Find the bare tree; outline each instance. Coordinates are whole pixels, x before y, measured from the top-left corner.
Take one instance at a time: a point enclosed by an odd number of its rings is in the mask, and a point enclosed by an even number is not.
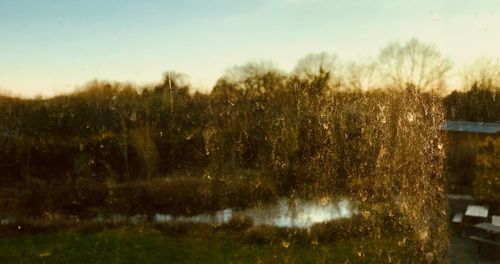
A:
[[[280,86],[284,85],[285,77],[284,79],[285,74],[270,62],[264,61],[259,62],[252,62],[239,66],[235,66],[227,69],[225,75],[218,81],[224,81],[233,84],[237,89],[245,91],[248,95],[258,95],[266,93],[271,93]]]
[[[336,55],[324,52],[318,53],[310,54],[300,59],[297,63],[292,73],[296,75],[301,78],[310,78],[314,76],[319,76],[323,72],[329,73],[330,77],[330,86],[338,86],[341,82],[341,65]]]
[[[253,78],[257,76],[261,76],[271,72],[272,73],[281,73],[271,62],[267,61],[260,61],[258,62],[250,62],[243,65],[234,66],[227,69],[226,68],[225,75],[221,78],[232,83],[243,82],[249,78]]]
[[[487,58],[479,58],[473,63],[468,65],[463,69],[462,74],[462,80],[463,88],[467,90],[473,87],[486,88],[484,89],[500,88],[500,61]]]
[[[343,87],[347,90],[366,90],[374,88],[379,84],[378,77],[379,79],[378,68],[376,61],[370,61],[365,63],[351,62],[347,63],[344,68],[343,81]]]
[[[448,59],[443,57],[439,51],[432,45],[422,43],[416,39],[412,39],[402,45],[398,42],[391,43],[380,51],[378,63],[380,67],[380,73],[384,84],[390,87],[402,89],[411,84],[421,89],[426,90],[442,91],[446,85],[446,75],[451,67],[451,63]]]

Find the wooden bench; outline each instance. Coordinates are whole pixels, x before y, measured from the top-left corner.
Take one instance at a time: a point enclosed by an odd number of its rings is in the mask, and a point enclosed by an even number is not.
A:
[[[500,247],[500,242],[499,242],[492,240],[476,236],[469,236],[469,240],[470,239],[474,241],[478,242],[478,252],[480,255],[481,247],[484,244],[493,246]]]

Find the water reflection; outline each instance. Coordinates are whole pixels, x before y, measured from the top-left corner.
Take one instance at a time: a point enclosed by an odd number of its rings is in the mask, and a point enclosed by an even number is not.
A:
[[[186,216],[176,216],[161,214],[155,214],[153,218],[153,222],[189,222],[200,223],[221,224],[228,223],[233,216],[242,216],[251,218],[255,225],[267,225],[281,227],[292,227],[307,228],[315,224],[341,218],[348,218],[358,212],[357,207],[353,203],[346,199],[342,199],[335,201],[328,200],[326,201],[310,201],[298,199],[281,198],[274,204],[270,204],[242,210],[225,209],[211,214],[205,214],[188,217]]]
[[[313,201],[297,199],[291,199],[284,197],[279,199],[275,203],[262,205],[257,207],[238,210],[229,208],[208,214],[203,214],[192,216],[184,216],[165,214],[154,214],[150,219],[145,215],[139,215],[129,216],[113,213],[104,213],[97,216],[90,220],[91,222],[100,223],[106,222],[140,224],[150,221],[157,223],[179,222],[192,223],[206,223],[216,225],[229,223],[233,217],[243,217],[251,219],[254,225],[266,225],[280,227],[289,227],[308,228],[315,224],[337,219],[342,218],[348,218],[358,213],[356,204],[346,199]],[[16,217],[5,217],[0,219],[0,226],[4,226],[15,225],[17,221]]]

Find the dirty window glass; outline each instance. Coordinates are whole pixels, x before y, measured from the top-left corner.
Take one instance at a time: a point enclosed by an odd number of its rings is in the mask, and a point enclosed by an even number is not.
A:
[[[500,257],[500,64],[496,45],[500,9],[490,1],[458,4],[453,1],[423,2],[407,6],[390,1],[329,2],[292,0],[262,1],[183,1],[118,2],[8,1],[0,2],[0,58],[0,262],[89,263],[463,263],[493,262]]]

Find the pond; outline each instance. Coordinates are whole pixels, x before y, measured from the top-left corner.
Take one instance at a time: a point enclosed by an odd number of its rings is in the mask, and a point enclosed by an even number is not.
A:
[[[308,228],[315,224],[342,218],[349,218],[354,214],[358,213],[357,204],[347,199],[325,199],[314,200],[292,199],[285,197],[279,198],[275,203],[266,204],[252,208],[240,209],[235,209],[229,208],[210,213],[191,216],[175,215],[155,213],[150,219],[145,215],[139,215],[129,216],[113,213],[103,213],[89,220],[96,223],[108,222],[125,222],[133,224],[139,224],[151,221],[155,223],[184,222],[185,223],[203,223],[217,225],[229,223],[233,217],[243,217],[251,219],[254,225],[266,225],[278,227],[287,227]],[[15,225],[17,221],[16,217],[10,216],[8,217],[0,218],[0,226],[6,226]]]
[[[227,223],[235,216],[241,216],[251,218],[255,225],[267,225],[279,227],[289,227],[308,228],[315,224],[337,219],[350,217],[358,212],[357,206],[352,202],[346,199],[330,200],[332,199],[321,199],[317,201],[296,199],[291,199],[283,197],[273,204],[269,204],[257,207],[240,210],[227,209],[221,210],[211,214],[204,214],[193,216],[176,216],[165,214],[155,214],[153,218],[153,222],[190,222],[199,223],[222,224]]]

